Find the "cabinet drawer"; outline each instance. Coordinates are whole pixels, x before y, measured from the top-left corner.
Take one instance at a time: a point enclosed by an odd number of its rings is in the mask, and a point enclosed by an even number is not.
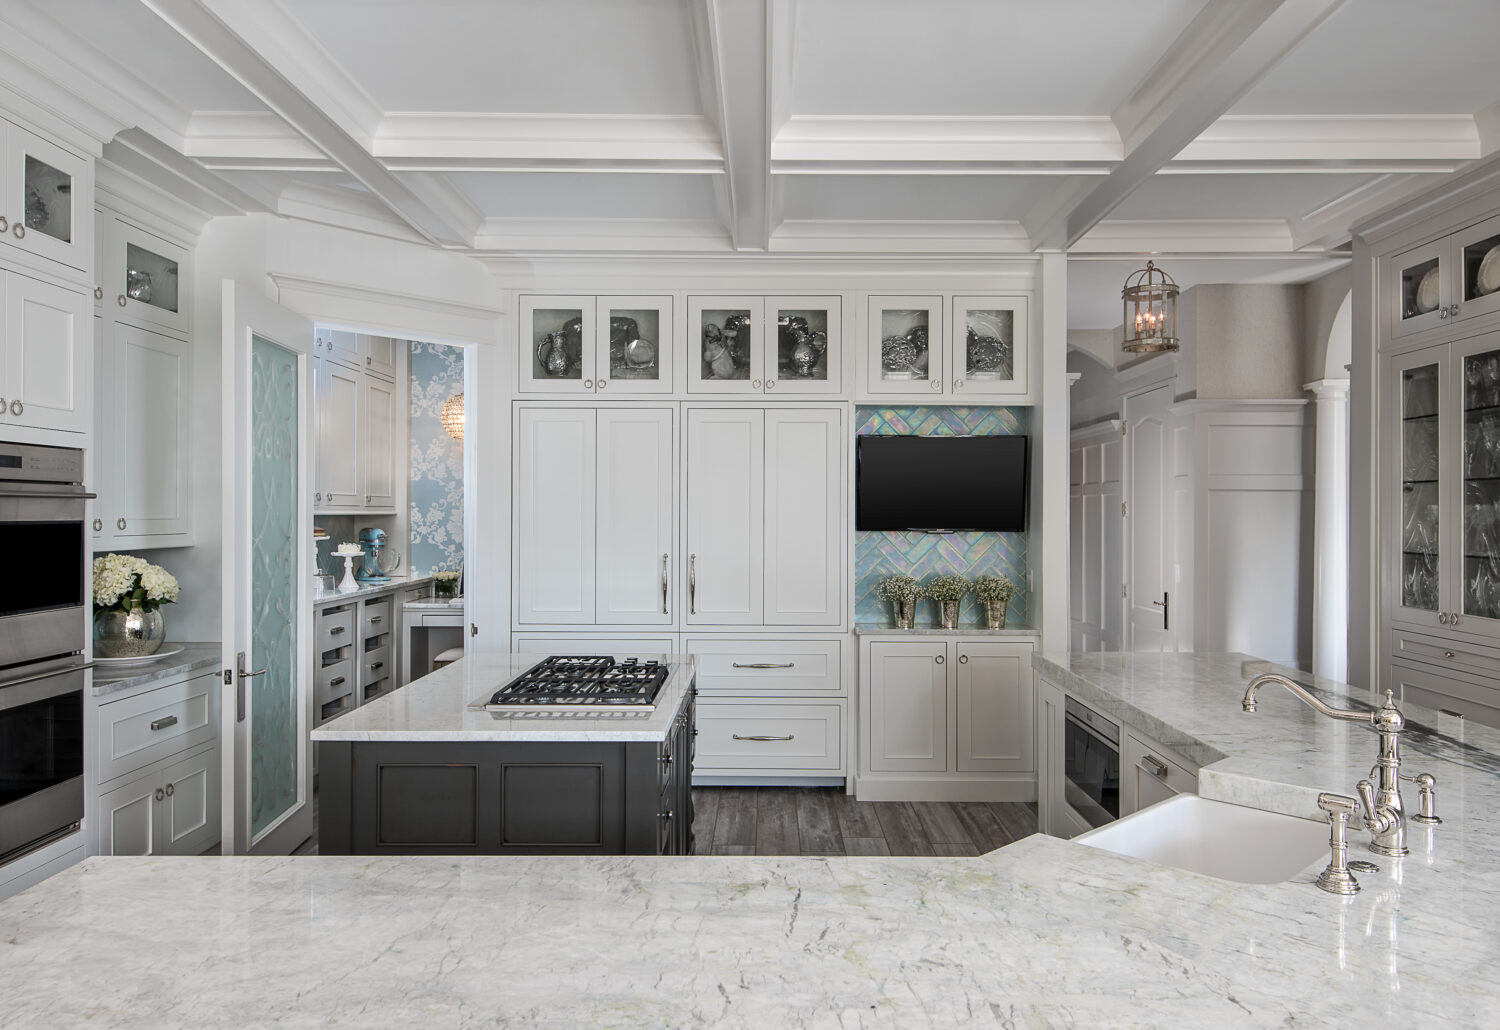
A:
[[[346,608],[322,612],[317,618],[316,635],[317,649],[319,653],[346,646],[353,642],[355,610],[352,605]]]
[[[716,769],[751,769],[832,772],[842,767],[841,734],[842,708],[838,705],[784,705],[720,704],[701,699],[697,707],[697,747],[693,765],[696,772],[710,772]]]
[[[1500,690],[1464,676],[1444,675],[1442,671],[1401,661],[1391,661],[1391,674],[1384,686],[1393,690],[1401,703],[1420,705],[1442,714],[1459,716],[1480,724],[1500,728]],[[1408,718],[1422,719],[1418,713],[1408,713]]]
[[[360,658],[361,673],[360,678],[361,685],[368,685],[389,677],[393,671],[389,647],[380,647],[364,653]]]
[[[1128,732],[1124,760],[1129,764],[1128,775],[1139,776],[1142,783],[1154,783],[1155,789],[1151,794],[1151,801],[1142,796],[1137,807],[1144,807],[1162,798],[1156,795],[1163,791],[1167,794],[1197,793],[1198,787],[1197,773],[1179,757],[1150,741]]]
[[[319,668],[317,672],[315,691],[315,703],[321,706],[353,692],[355,688],[354,665],[352,659],[345,659],[336,663]]]
[[[688,637],[684,643],[685,651],[697,657],[699,691],[704,695],[771,695],[776,696],[799,695],[842,696],[845,692],[841,671],[841,642],[837,640],[755,640]]]
[[[219,678],[210,674],[98,706],[98,782],[107,782],[163,758],[216,739]]]
[[[1434,666],[1443,672],[1462,672],[1500,679],[1500,651],[1464,643],[1395,630],[1393,634],[1393,658],[1404,658]]]
[[[361,638],[368,638],[392,632],[392,603],[389,597],[378,600],[365,602],[362,608],[361,623]]]

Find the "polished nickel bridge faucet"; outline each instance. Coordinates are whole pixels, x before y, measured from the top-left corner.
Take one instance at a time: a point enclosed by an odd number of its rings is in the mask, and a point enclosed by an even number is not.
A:
[[[1282,685],[1319,713],[1334,719],[1370,723],[1379,734],[1379,754],[1370,775],[1378,775],[1378,785],[1367,778],[1359,781],[1356,788],[1362,821],[1371,834],[1370,850],[1387,857],[1403,857],[1410,853],[1405,843],[1406,817],[1400,791],[1400,767],[1399,736],[1404,725],[1404,717],[1393,701],[1393,692],[1388,690],[1384,704],[1373,712],[1333,708],[1322,702],[1300,685],[1282,675],[1267,673],[1255,677],[1248,685],[1243,700],[1243,710],[1253,713],[1257,708],[1256,694],[1261,686],[1272,683]],[[1424,810],[1431,786],[1436,786],[1434,781],[1424,785]],[[1346,799],[1352,808],[1353,799]]]

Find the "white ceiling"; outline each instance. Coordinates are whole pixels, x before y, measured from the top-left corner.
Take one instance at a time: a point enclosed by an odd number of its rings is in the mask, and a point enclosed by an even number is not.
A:
[[[1057,0],[308,0],[11,0],[0,8],[10,50],[127,131],[111,152],[221,210],[265,210],[330,220],[484,254],[639,250],[645,236],[654,251],[929,254],[949,246],[976,259],[1060,248],[1072,252],[1070,314],[1076,328],[1112,327],[1119,314],[1094,300],[1151,253],[1171,261],[1186,282],[1302,281],[1344,259],[1350,225],[1500,147],[1500,3],[1490,0]]]

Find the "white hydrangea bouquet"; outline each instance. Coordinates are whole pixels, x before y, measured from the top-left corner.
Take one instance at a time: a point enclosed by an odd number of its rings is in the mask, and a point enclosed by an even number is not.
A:
[[[165,620],[160,610],[162,604],[175,602],[179,595],[179,581],[164,569],[137,556],[112,553],[95,558],[93,565],[93,601],[97,638],[95,647],[97,656],[107,658],[138,658],[154,654],[165,640]]]

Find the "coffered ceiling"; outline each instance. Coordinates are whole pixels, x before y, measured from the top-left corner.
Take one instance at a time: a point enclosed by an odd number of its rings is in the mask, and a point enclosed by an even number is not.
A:
[[[123,131],[105,156],[130,170],[183,188],[213,213],[262,210],[350,225],[478,254],[598,253],[1009,254],[1064,248],[1077,258],[1079,282],[1121,278],[1143,253],[1163,254],[1187,284],[1253,268],[1257,281],[1304,281],[1338,264],[1353,221],[1500,147],[1500,5],[1490,0],[1081,0],[303,0],[12,0],[1,9],[0,80],[49,81],[102,111]],[[1070,311],[1080,328],[1119,314],[1078,303]]]

